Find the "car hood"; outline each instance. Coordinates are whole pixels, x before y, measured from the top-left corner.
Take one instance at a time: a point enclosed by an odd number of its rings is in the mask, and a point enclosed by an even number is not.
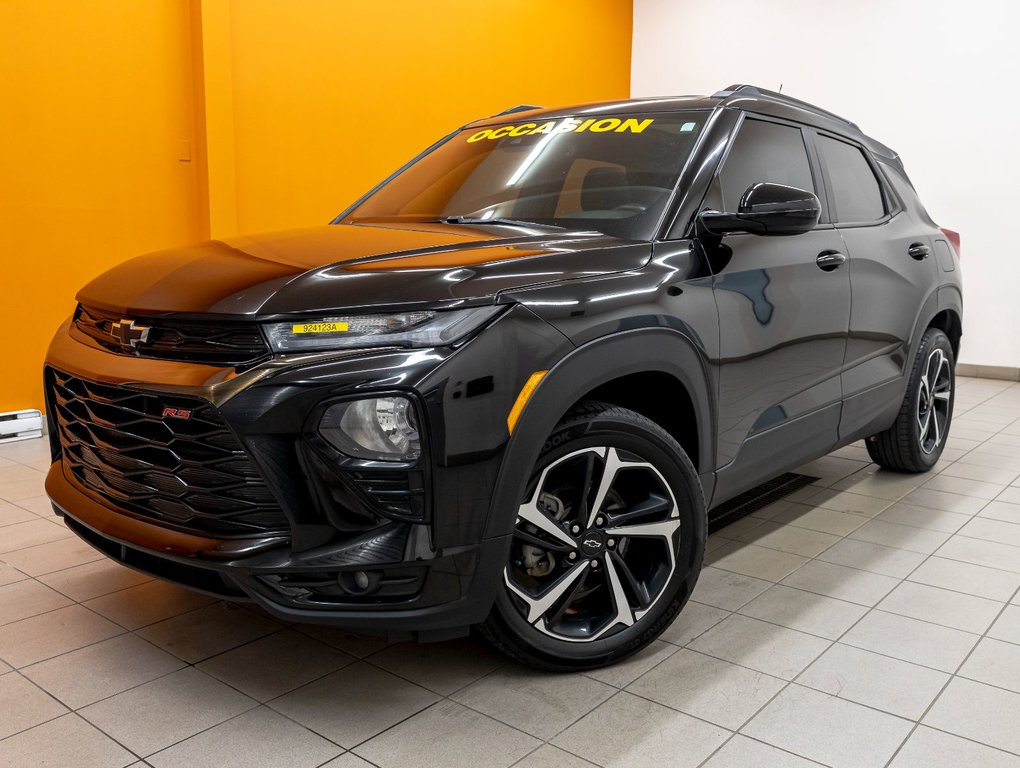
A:
[[[83,305],[129,314],[199,313],[260,318],[294,313],[381,309],[418,305],[469,304],[495,300],[500,291],[641,268],[650,256],[650,244],[616,239],[599,233],[572,232],[536,226],[424,224],[375,224],[371,225],[334,225],[218,240],[139,256],[102,274],[80,291],[77,298]]]

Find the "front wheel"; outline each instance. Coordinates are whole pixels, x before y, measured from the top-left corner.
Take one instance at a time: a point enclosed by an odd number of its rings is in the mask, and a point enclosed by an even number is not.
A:
[[[516,516],[510,555],[492,613],[481,630],[498,649],[531,666],[558,671],[592,669],[616,662],[649,644],[673,621],[694,589],[703,557],[706,531],[706,512],[699,479],[686,453],[670,435],[646,418],[628,409],[592,402],[575,409],[558,425],[544,446]]]
[[[929,327],[922,337],[897,419],[890,428],[868,439],[866,445],[871,459],[883,468],[901,472],[918,473],[930,470],[939,459],[945,446],[951,424],[955,390],[955,359],[951,343],[941,330]]]

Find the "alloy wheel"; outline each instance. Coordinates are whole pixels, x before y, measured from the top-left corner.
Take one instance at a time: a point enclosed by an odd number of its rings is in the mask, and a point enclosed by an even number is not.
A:
[[[599,446],[573,451],[545,467],[518,512],[510,561],[503,577],[519,612],[534,628],[561,641],[589,642],[620,632],[639,621],[662,596],[675,569],[681,522],[675,496],[660,471],[640,457],[612,446]]]
[[[952,390],[952,374],[947,356],[943,350],[938,348],[933,350],[929,356],[919,385],[920,389],[918,400],[916,417],[919,430],[919,441],[922,452],[929,455],[939,447],[946,434]]]

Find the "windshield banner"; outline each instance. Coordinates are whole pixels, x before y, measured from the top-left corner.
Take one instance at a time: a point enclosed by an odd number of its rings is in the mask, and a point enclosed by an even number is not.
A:
[[[593,118],[582,120],[578,118],[568,118],[558,122],[552,121],[541,123],[527,123],[503,126],[491,129],[484,129],[467,137],[467,142],[471,143],[486,139],[492,140],[508,137],[517,137],[529,135],[563,133],[580,133],[588,131],[598,133],[611,132],[640,134],[654,122],[654,118],[639,119],[611,117],[607,118]]]

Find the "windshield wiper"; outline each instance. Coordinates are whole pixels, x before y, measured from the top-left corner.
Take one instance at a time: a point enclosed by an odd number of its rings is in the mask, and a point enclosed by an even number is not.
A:
[[[536,222],[500,217],[485,218],[459,215],[442,217],[438,221],[442,223],[454,224],[483,225],[489,224],[563,229],[564,227],[548,224],[541,224]]]

